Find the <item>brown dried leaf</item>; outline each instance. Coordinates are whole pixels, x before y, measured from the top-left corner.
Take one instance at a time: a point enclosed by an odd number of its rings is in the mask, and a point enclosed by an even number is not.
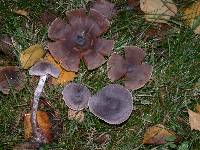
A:
[[[200,105],[198,103],[196,106],[196,110],[200,113]]]
[[[200,34],[200,24],[199,20],[200,12],[200,1],[196,1],[198,2],[192,3],[194,4],[184,10],[184,14],[183,19],[187,25],[189,25],[193,30],[194,28],[194,32],[197,34]]]
[[[128,0],[128,5],[132,8],[136,10],[140,10],[140,0]]]
[[[172,137],[176,137],[175,133],[174,132],[167,129],[162,125],[161,124],[157,124],[157,125],[150,127],[147,129],[144,135],[143,142],[143,144],[151,144],[155,145],[164,144],[166,143],[166,139]]]
[[[52,13],[48,11],[46,11],[42,13],[40,17],[40,20],[43,25],[48,25],[56,19],[56,15],[55,15]]]
[[[49,143],[50,143],[52,139],[52,133],[51,128],[52,126],[49,120],[49,118],[46,112],[42,111],[37,111],[37,120],[38,124],[44,135],[47,138],[48,142]],[[32,126],[30,120],[30,113],[28,113],[24,115],[24,136],[26,140],[30,139],[32,135]]]
[[[189,121],[191,129],[191,130],[196,129],[194,130],[199,130],[200,132],[200,113],[198,113],[194,112],[189,109],[188,110],[189,117]]]
[[[98,144],[105,144],[110,141],[111,137],[111,135],[107,133],[103,133],[99,135],[98,135],[94,138],[94,142],[96,142]]]
[[[17,144],[17,145],[13,147],[13,150],[36,150],[36,149],[33,144],[32,144],[28,142],[24,142],[26,143]]]
[[[10,50],[13,46],[12,40],[8,35],[4,35],[0,37],[0,53],[2,51],[4,55],[10,57],[14,58],[15,57],[14,53]]]
[[[141,10],[145,13],[145,18],[146,20],[151,22],[166,23],[171,17],[176,15],[177,11],[177,7],[176,6],[172,0],[163,0],[165,1],[159,0],[140,0],[140,6]]]
[[[84,116],[85,116],[83,111],[78,111],[70,109],[68,109],[68,119],[70,120],[74,120],[80,123],[82,123],[84,120]]]
[[[20,55],[20,60],[21,64],[24,69],[28,69],[29,68],[33,65],[41,58],[45,55],[45,51],[43,49],[41,45],[37,44],[30,46],[29,48],[23,51]]]
[[[55,61],[53,57],[49,54],[46,54],[45,58],[43,59],[45,59],[52,63],[60,72],[60,74],[58,78],[52,78],[52,82],[54,85],[58,85],[60,84],[62,85],[66,83],[66,82],[73,81],[76,76],[75,72],[66,71],[66,70],[62,68],[60,64]]]

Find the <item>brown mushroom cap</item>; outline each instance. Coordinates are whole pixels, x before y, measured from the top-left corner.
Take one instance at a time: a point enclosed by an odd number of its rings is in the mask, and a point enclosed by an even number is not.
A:
[[[142,64],[140,65],[135,65],[130,68],[129,69],[125,77],[125,87],[129,89],[133,89],[135,90],[140,88],[144,86],[150,79],[152,73],[152,69],[153,69],[151,65],[147,64]]]
[[[29,73],[31,75],[39,76],[43,76],[48,74],[56,78],[58,77],[60,72],[59,71],[54,65],[49,62],[45,60],[44,60],[37,62],[35,65],[30,68]]]
[[[105,87],[94,96],[91,97],[88,104],[89,106],[89,110],[96,116],[101,119],[110,124],[119,124],[127,120],[131,114],[133,109],[133,99],[131,94],[128,90],[121,86],[116,84],[111,84]]]
[[[113,53],[110,57],[108,61],[108,77],[112,82],[119,79],[124,76],[127,71],[126,63],[123,57],[120,55]]]
[[[140,88],[144,86],[150,79],[152,72],[153,69],[151,65],[143,63],[145,57],[145,53],[143,49],[137,47],[131,46],[127,46],[129,47],[125,47],[125,60],[121,55],[117,54],[112,54],[108,62],[108,76],[111,81],[114,81],[119,79],[124,76],[125,78],[125,87],[129,89],[135,90]]]
[[[19,68],[16,66],[6,66],[8,67],[4,67],[0,69],[0,91],[1,91],[5,94],[9,94],[9,92],[11,88],[17,91],[20,91],[23,87],[23,82],[25,77],[24,73],[20,72]]]
[[[62,93],[63,94],[63,98],[65,102],[65,103],[70,109],[77,110],[81,110],[87,107],[88,105],[88,100],[90,99],[91,95],[91,94],[88,88],[83,85],[76,83],[71,83],[67,85],[66,85]]]
[[[87,13],[86,9],[79,9],[73,10],[66,12],[67,20],[68,18],[68,23],[58,18],[53,21],[49,28],[48,33],[49,38],[55,42],[48,43],[48,47],[51,54],[55,59],[57,61],[62,65],[62,67],[69,71],[73,71],[77,72],[79,69],[80,60],[83,59],[89,71],[97,68],[106,62],[104,56],[109,56],[112,52],[114,45],[114,40],[99,39],[99,36],[108,30],[110,24],[107,18],[101,14],[96,11],[92,9]]]

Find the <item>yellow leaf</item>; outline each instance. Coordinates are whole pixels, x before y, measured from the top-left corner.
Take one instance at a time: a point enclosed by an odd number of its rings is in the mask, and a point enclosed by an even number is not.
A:
[[[76,76],[75,72],[66,71],[66,70],[62,68],[60,64],[58,64],[50,54],[46,54],[45,58],[43,59],[45,59],[52,63],[60,72],[60,74],[58,78],[54,78],[53,77],[52,82],[54,85],[58,85],[60,84],[62,85],[67,82],[72,81],[73,81]]]
[[[18,9],[20,10],[15,10],[14,12],[19,15],[26,16],[27,17],[28,16],[28,12],[24,10]]]
[[[82,111],[78,111],[70,109],[68,109],[68,119],[70,120],[74,120],[80,123],[84,121],[84,112]]]
[[[144,136],[143,140],[143,144],[155,144],[153,145],[165,144],[167,142],[166,139],[171,137],[175,137],[177,140],[176,136],[174,132],[167,129],[163,126],[163,125],[159,124],[148,128],[145,133]]]
[[[176,15],[177,11],[177,7],[176,6],[172,0],[163,0],[165,1],[159,0],[140,0],[140,6],[141,10],[145,13],[145,18],[146,20],[151,22],[166,23],[171,17]]]
[[[194,130],[199,130],[200,132],[200,113],[197,113],[192,111],[188,109],[189,118],[189,122],[190,124],[191,130],[196,129]]]
[[[196,106],[196,110],[200,113],[200,105],[198,103]]]
[[[48,140],[48,144],[52,139],[51,124],[49,120],[49,118],[46,112],[42,111],[37,111],[37,120],[38,124],[44,135]],[[30,119],[31,117],[30,113],[28,113],[24,115],[24,136],[27,141],[32,135],[32,127]]]
[[[20,60],[21,64],[24,69],[28,69],[29,68],[33,65],[41,58],[44,56],[45,52],[42,47],[41,45],[37,44],[31,46],[20,54]]]
[[[199,19],[200,15],[200,1],[196,1],[198,2],[192,3],[194,4],[184,10],[184,14],[183,19],[187,25],[189,25],[193,30],[194,28],[194,32],[197,34],[200,34],[200,23]]]

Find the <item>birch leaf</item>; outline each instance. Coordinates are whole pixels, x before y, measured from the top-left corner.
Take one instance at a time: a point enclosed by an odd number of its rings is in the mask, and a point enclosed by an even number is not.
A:
[[[52,83],[55,85],[60,85],[58,84],[62,85],[66,83],[66,82],[73,81],[76,76],[75,72],[66,71],[64,68],[62,68],[60,64],[55,61],[53,57],[49,54],[46,54],[45,59],[52,63],[60,72],[60,74],[58,78],[52,78]]]
[[[27,17],[28,16],[28,12],[24,10],[20,9],[16,10],[14,12],[19,15]]]
[[[52,126],[50,122],[49,118],[46,112],[42,111],[37,111],[37,120],[38,124],[44,135],[48,140],[48,142],[49,144],[52,139],[52,137],[51,126]],[[24,136],[27,141],[30,137],[31,139],[32,133],[32,126],[30,120],[30,113],[28,113],[24,115]]]
[[[176,6],[172,0],[140,0],[140,6],[141,10],[145,13],[145,18],[147,21],[154,22],[163,23],[167,23],[167,22],[171,17],[176,15],[177,11],[177,7]]]
[[[84,121],[84,112],[82,111],[78,111],[70,109],[68,109],[68,119],[70,120],[74,120],[80,123]]]
[[[192,3],[194,4],[184,10],[184,14],[183,19],[187,25],[191,27],[194,31],[196,34],[200,34],[200,1],[196,1],[198,2]]]
[[[189,122],[190,124],[191,130],[196,129],[194,130],[199,130],[200,132],[200,113],[197,113],[192,111],[188,109],[189,118]]]
[[[167,142],[167,139],[172,138],[173,138],[175,137],[174,141],[176,138],[176,136],[174,132],[167,129],[163,126],[164,125],[159,124],[148,128],[145,133],[144,136],[143,140],[143,144],[151,144],[155,145],[164,144]]]
[[[37,61],[45,55],[45,51],[43,49],[41,45],[37,44],[30,46],[29,48],[23,51],[20,55],[20,61],[23,69],[27,69],[34,65]]]

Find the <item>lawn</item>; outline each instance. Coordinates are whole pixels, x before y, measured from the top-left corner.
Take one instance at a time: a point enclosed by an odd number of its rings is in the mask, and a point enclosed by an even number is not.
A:
[[[50,144],[42,147],[41,149],[50,149],[89,150],[102,149],[111,150],[164,149],[172,149],[169,144],[163,145],[143,145],[142,142],[145,130],[149,127],[157,124],[161,124],[173,131],[180,137],[180,142],[176,144],[176,149],[183,150],[200,150],[200,132],[190,129],[187,109],[195,110],[195,105],[200,102],[200,88],[199,84],[200,80],[200,36],[194,34],[190,28],[184,25],[181,19],[181,12],[175,17],[170,20],[168,26],[163,29],[160,24],[146,22],[141,14],[134,10],[127,9],[126,2],[115,2],[120,11],[111,21],[111,27],[107,33],[102,36],[108,39],[113,39],[116,41],[114,51],[123,55],[123,47],[126,45],[135,45],[144,49],[146,53],[145,61],[153,65],[153,74],[150,81],[142,88],[132,92],[134,99],[134,110],[129,120],[120,125],[114,126],[106,123],[93,116],[89,111],[85,111],[85,119],[83,123],[68,120],[67,113],[67,109],[62,98],[61,94],[63,87],[46,87],[42,96],[50,101],[57,112],[59,112],[63,126],[58,139]],[[15,41],[13,51],[16,57],[11,59],[0,53],[0,59],[5,60],[6,65],[16,65],[20,66],[19,57],[20,52],[37,42],[45,47],[48,40],[47,33],[48,27],[41,24],[40,16],[46,10],[53,13],[57,16],[65,18],[64,12],[71,9],[86,6],[87,0],[18,0],[0,0],[0,35],[7,34]],[[24,142],[24,133],[22,116],[26,113],[30,111],[30,104],[32,99],[35,85],[30,83],[31,78],[25,70],[27,83],[24,89],[18,94],[12,93],[9,95],[4,95],[0,92],[0,149],[11,149],[17,144]],[[106,64],[99,68],[93,71],[88,71],[83,63],[80,70],[74,81],[85,84],[94,94],[103,87],[111,83],[107,76]],[[96,140],[97,136],[104,133],[110,134],[110,140],[105,144]],[[28,17],[18,15],[13,11],[17,9],[24,9],[29,13]],[[178,1],[177,4],[179,10],[188,5],[188,2]],[[120,80],[114,83],[122,83]]]

